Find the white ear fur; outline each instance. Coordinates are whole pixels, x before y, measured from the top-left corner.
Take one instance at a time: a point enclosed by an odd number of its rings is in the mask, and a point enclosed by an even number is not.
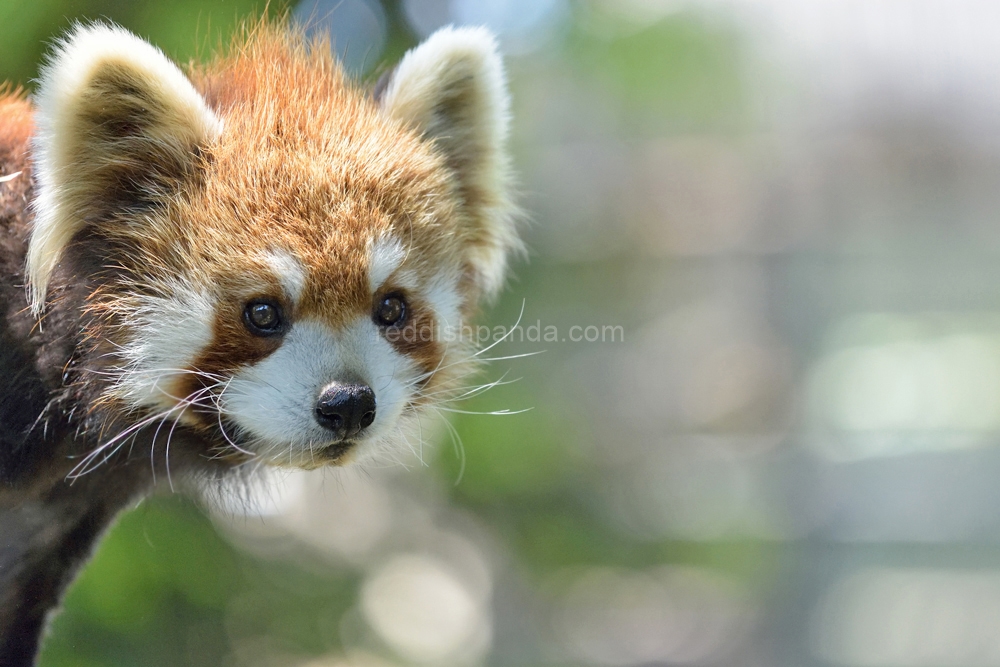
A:
[[[442,151],[459,184],[459,189],[474,228],[470,232],[470,258],[480,286],[487,295],[494,295],[502,287],[508,251],[520,247],[514,226],[514,206],[511,199],[511,175],[506,148],[509,120],[509,99],[503,66],[494,36],[484,28],[459,28],[445,27],[406,54],[396,68],[379,101],[390,115],[419,130]]]
[[[33,161],[37,180],[36,213],[28,251],[27,270],[32,310],[37,314],[43,309],[48,284],[67,244],[88,220],[114,214],[100,209],[109,188],[121,187],[121,182],[140,177],[151,195],[161,191],[168,181],[193,164],[195,151],[219,135],[223,125],[181,71],[159,50],[120,27],[106,24],[79,26],[57,44],[39,79]]]

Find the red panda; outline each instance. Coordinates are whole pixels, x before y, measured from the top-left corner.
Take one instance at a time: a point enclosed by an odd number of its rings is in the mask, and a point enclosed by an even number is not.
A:
[[[155,47],[113,24],[80,25],[56,45],[31,97],[7,88],[0,101],[0,505],[0,665],[31,665],[45,621],[81,562],[119,511],[161,483],[227,476],[260,464],[308,468],[369,459],[401,446],[424,409],[453,392],[469,371],[470,349],[445,337],[502,287],[508,254],[518,247],[507,152],[508,98],[502,63],[492,36],[481,28],[443,28],[411,51],[369,92],[349,81],[324,41],[310,41],[294,29],[264,24],[251,27],[226,55],[183,72]]]

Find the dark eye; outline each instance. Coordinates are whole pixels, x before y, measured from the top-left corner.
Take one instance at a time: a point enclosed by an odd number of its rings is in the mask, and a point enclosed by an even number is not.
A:
[[[255,300],[248,303],[245,307],[243,315],[245,325],[252,334],[263,337],[272,336],[282,333],[284,328],[280,307],[274,302],[267,300]]]
[[[375,311],[375,322],[381,326],[397,326],[405,320],[407,307],[404,299],[399,295],[392,294],[384,297],[377,303]]]

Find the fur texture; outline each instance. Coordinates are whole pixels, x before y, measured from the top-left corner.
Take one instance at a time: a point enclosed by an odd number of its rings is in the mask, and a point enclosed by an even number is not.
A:
[[[520,248],[512,222],[513,205],[510,196],[510,164],[505,150],[509,121],[509,105],[506,80],[494,37],[484,28],[443,28],[433,35],[419,48],[406,54],[388,81],[380,102],[392,116],[417,129],[442,152],[452,173],[459,174],[458,193],[472,224],[465,230],[471,249],[470,261],[477,282],[488,295],[495,295],[502,287],[508,251]]]
[[[17,92],[0,95],[0,294],[5,317],[0,323],[0,533],[17,536],[14,549],[0,553],[0,665],[30,665],[40,629],[75,569],[120,508],[162,482],[217,478],[262,464],[308,468],[388,455],[405,444],[423,410],[456,391],[472,366],[472,350],[440,335],[473,315],[480,300],[499,291],[509,251],[517,247],[506,150],[508,105],[503,72],[494,39],[483,29],[444,29],[406,55],[375,97],[347,80],[325,42],[309,42],[295,31],[264,24],[254,26],[222,57],[185,75],[158,50],[114,25],[80,26],[58,44],[43,71],[33,105]],[[345,386],[362,387],[372,395],[365,420],[346,431],[317,414],[323,398]],[[260,307],[265,329],[253,322]]]
[[[100,24],[78,28],[59,43],[39,79],[34,152],[39,189],[35,205],[36,215],[27,261],[33,311],[37,314],[42,310],[49,279],[62,251],[88,219],[114,215],[116,207],[129,203],[140,192],[121,192],[119,180],[123,173],[145,181],[143,191],[167,197],[176,187],[177,180],[195,168],[194,151],[219,136],[221,123],[179,69],[154,47],[120,28]]]

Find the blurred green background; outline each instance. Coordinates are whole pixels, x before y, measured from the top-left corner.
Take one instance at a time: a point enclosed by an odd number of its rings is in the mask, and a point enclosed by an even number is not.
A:
[[[1000,11],[987,2],[600,0],[341,0],[272,3],[265,9],[331,32],[346,67],[365,83],[435,28],[446,23],[485,23],[498,32],[506,54],[514,103],[513,153],[520,177],[530,254],[485,322],[512,325],[522,310],[526,337],[501,343],[496,356],[544,353],[493,362],[481,380],[517,379],[457,405],[468,412],[531,409],[514,415],[452,414],[427,423],[422,455],[394,467],[284,475],[260,484],[250,503],[157,496],[123,516],[74,586],[44,645],[44,667],[185,665],[341,667],[404,665],[729,665],[743,667],[1000,665],[1000,356],[1000,46]],[[205,56],[244,19],[266,11],[259,1],[0,0],[0,78],[30,85],[47,45],[75,21],[108,18],[147,38],[181,63]],[[531,341],[531,325],[558,327],[557,342]]]

